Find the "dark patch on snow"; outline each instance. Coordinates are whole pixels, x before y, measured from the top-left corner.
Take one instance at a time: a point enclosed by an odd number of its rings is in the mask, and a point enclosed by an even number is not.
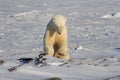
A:
[[[116,51],[120,52],[120,48],[115,48]]]
[[[112,12],[111,16],[115,16],[117,14],[113,13]]]
[[[33,59],[33,58],[22,58],[18,59],[20,62],[24,63],[28,63],[34,60]]]
[[[4,60],[0,60],[0,65],[2,65],[6,62]]]
[[[61,78],[55,77],[51,77],[53,78],[48,78],[42,80],[63,80]]]

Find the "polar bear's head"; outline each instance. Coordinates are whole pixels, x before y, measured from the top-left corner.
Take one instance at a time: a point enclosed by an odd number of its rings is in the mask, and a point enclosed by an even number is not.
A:
[[[66,22],[67,19],[63,16],[61,15],[57,15],[52,18],[52,19],[54,26],[54,27],[57,31],[58,34],[61,34],[62,30],[63,27],[64,29]]]

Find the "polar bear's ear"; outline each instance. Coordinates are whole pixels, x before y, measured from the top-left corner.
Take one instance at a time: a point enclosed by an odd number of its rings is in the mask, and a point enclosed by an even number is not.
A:
[[[53,18],[53,21],[57,20],[56,19],[55,15]]]
[[[57,15],[53,16],[53,20],[56,20],[56,16]]]

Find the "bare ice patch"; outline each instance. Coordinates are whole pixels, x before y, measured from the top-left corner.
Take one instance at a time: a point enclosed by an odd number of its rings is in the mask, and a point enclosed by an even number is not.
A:
[[[54,66],[58,66],[64,64],[62,63],[57,62],[59,63],[55,62],[54,62],[52,63],[48,63],[48,65]]]
[[[91,49],[86,48],[80,45],[79,45],[73,49],[78,50],[83,50],[90,51]]]
[[[120,12],[118,13],[114,13],[105,15],[100,18],[120,18]]]

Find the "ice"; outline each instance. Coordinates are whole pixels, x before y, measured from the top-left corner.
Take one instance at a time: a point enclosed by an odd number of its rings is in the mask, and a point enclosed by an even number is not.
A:
[[[103,18],[120,18],[120,12],[116,13],[114,13],[107,15],[100,17]]]

